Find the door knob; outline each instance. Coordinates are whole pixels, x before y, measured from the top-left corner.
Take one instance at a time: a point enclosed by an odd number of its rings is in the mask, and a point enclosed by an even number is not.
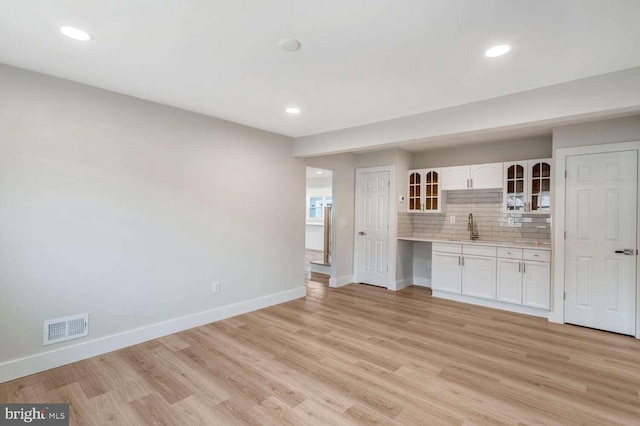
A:
[[[635,254],[635,250],[633,249],[622,249],[618,250],[615,250],[615,254],[634,255]]]
[[[365,235],[366,235],[366,233],[362,231],[361,230],[358,234],[362,236]]]

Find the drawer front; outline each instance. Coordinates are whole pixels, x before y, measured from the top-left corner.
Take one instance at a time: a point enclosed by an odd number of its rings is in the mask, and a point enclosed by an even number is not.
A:
[[[522,254],[523,250],[519,248],[512,248],[498,247],[497,252],[497,257],[501,258],[512,259],[516,259],[521,260],[522,258]]]
[[[463,244],[463,254],[468,255],[487,256],[496,257],[496,246],[487,246],[477,245]]]
[[[550,262],[551,252],[546,250],[541,250],[523,249],[523,258],[524,260],[544,262]]]
[[[433,243],[432,248],[433,251],[440,252],[459,254],[463,253],[462,252],[462,246],[461,244],[449,243]]]

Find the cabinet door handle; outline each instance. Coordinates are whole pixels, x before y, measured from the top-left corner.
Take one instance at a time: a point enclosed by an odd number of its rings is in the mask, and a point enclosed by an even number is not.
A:
[[[526,273],[526,262],[521,263],[523,264],[523,273]]]
[[[467,188],[469,188],[469,179],[467,179]]]
[[[521,271],[521,262],[519,262],[519,274]]]
[[[458,256],[458,261],[459,267],[461,264],[461,258],[462,257]]]
[[[460,257],[462,258],[462,266],[464,266],[464,256]]]
[[[470,182],[470,187],[473,188],[473,180],[471,177]]]

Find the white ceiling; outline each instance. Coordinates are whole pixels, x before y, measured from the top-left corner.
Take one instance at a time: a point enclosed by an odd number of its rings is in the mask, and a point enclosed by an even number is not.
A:
[[[288,0],[162,0],[0,0],[0,62],[296,137],[334,130],[476,101],[640,65],[640,0],[372,0],[312,1]],[[57,30],[63,24],[87,29],[95,39],[85,44],[65,38]],[[483,56],[484,49],[503,42],[514,46],[510,55],[489,60]],[[277,44],[282,37],[298,38],[304,47],[297,53],[281,51]],[[303,112],[298,116],[288,116],[283,109],[291,104],[301,107]]]
[[[329,180],[332,176],[332,171],[328,170],[310,167],[307,166],[306,171],[306,179],[324,179],[329,178]],[[320,172],[322,173],[317,173]]]

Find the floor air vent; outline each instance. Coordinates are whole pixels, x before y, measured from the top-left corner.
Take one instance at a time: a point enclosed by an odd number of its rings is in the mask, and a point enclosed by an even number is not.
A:
[[[86,336],[88,335],[88,313],[68,317],[44,321],[43,345],[47,345]]]

